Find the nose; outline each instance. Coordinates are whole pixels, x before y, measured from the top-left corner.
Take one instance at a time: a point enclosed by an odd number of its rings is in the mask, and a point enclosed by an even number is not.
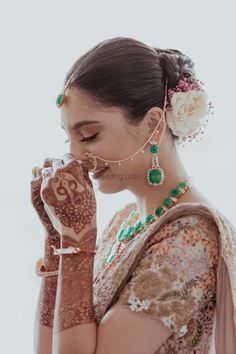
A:
[[[87,154],[86,156],[85,152],[78,143],[75,142],[77,141],[72,141],[72,138],[69,145],[69,151],[72,156],[77,160],[81,161],[81,162],[86,160],[87,158]]]
[[[82,151],[78,146],[76,148],[76,145],[72,145],[72,143],[70,143],[70,146],[69,151],[75,159],[81,161],[84,166],[89,170],[93,170],[94,167],[93,162],[88,156],[87,157],[86,151]]]

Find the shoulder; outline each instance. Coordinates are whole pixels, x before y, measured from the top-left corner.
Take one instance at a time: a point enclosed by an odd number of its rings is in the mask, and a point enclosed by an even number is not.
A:
[[[153,245],[160,243],[168,245],[180,245],[183,247],[188,248],[187,246],[197,247],[197,245],[207,248],[210,253],[214,253],[216,257],[219,250],[219,230],[217,225],[215,221],[211,218],[206,215],[201,215],[197,213],[192,213],[188,215],[180,216],[173,220],[166,223],[161,229],[157,231],[149,241],[147,245],[147,249],[148,248]]]
[[[125,286],[119,298],[118,303],[127,306],[133,311],[137,311],[163,321],[171,331],[180,333],[183,328],[199,310],[204,304],[210,300],[215,292],[216,282],[216,272],[218,260],[218,242],[217,228],[211,220],[204,216],[196,214],[192,214],[187,216],[182,216],[168,223],[151,238],[146,247],[139,262],[133,272],[131,277]]]

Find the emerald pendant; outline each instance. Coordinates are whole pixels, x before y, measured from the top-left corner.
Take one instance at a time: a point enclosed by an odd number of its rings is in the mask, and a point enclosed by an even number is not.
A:
[[[158,168],[152,168],[154,169],[149,169],[147,173],[147,179],[149,183],[150,184],[155,186],[161,184],[162,184],[164,176],[163,171],[162,169]]]

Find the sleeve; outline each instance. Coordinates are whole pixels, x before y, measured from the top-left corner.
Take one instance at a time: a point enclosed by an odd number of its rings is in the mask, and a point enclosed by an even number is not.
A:
[[[180,337],[187,332],[187,325],[196,312],[200,310],[215,289],[216,283],[216,269],[218,261],[218,229],[215,223],[206,217],[197,215],[187,215],[170,222],[157,232],[147,245],[144,252],[143,256],[120,294],[116,304],[128,307],[132,310],[159,320],[173,333]]]

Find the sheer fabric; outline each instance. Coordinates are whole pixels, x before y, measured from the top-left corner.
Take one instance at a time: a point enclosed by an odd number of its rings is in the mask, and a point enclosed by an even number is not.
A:
[[[107,310],[115,303],[137,312],[144,316],[150,316],[160,321],[169,328],[172,334],[156,353],[226,353],[225,349],[219,352],[219,348],[226,348],[223,340],[222,327],[223,320],[219,321],[219,313],[223,306],[222,287],[216,285],[221,280],[219,272],[224,268],[218,268],[219,263],[226,266],[222,257],[224,250],[222,239],[235,244],[233,240],[234,227],[224,229],[220,229],[220,222],[228,222],[221,213],[197,203],[186,203],[177,205],[167,212],[160,224],[153,225],[142,235],[125,249],[119,265],[112,270],[105,272],[102,267],[112,249],[119,226],[127,215],[136,208],[136,203],[130,203],[115,214],[106,229],[98,245],[94,267],[94,301],[96,317],[98,323]],[[232,288],[228,287],[228,307],[231,303],[231,314],[228,310],[228,325],[229,341],[227,354],[234,353],[235,345],[235,319],[233,315],[233,299]],[[226,273],[225,285],[230,278]],[[217,338],[214,331],[218,333]]]

